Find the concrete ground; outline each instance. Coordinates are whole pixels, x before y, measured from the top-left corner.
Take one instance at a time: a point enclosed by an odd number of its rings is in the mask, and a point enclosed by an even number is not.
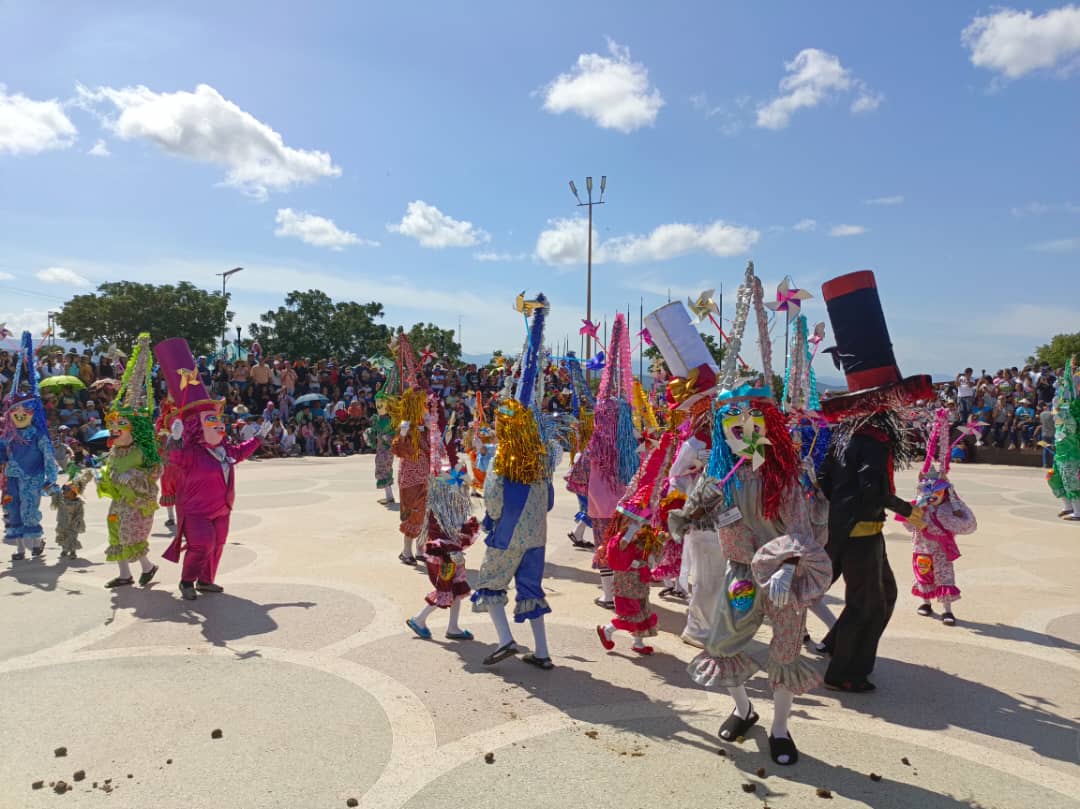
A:
[[[591,603],[599,591],[588,553],[573,549],[566,538],[577,503],[560,487],[550,520],[546,586],[554,612],[547,621],[556,670],[543,673],[512,658],[491,669],[480,665],[496,638],[486,615],[462,613],[476,642],[443,640],[444,616],[432,616],[433,641],[418,640],[403,626],[430,587],[424,574],[398,563],[397,512],[376,504],[372,458],[249,462],[240,468],[239,495],[219,580],[228,592],[183,603],[176,592],[177,567],[159,559],[168,538],[160,511],[152,544],[160,578],[148,588],[103,589],[116,568],[104,563],[106,502],[89,493],[83,560],[61,561],[51,540],[44,562],[0,563],[0,682],[5,732],[0,743],[0,807],[290,807],[344,807],[350,798],[371,809],[489,807],[807,807],[980,807],[1080,807],[1080,590],[1080,525],[1061,523],[1040,470],[958,466],[953,482],[980,519],[976,535],[960,538],[958,628],[915,615],[907,534],[890,527],[887,542],[902,594],[880,650],[874,695],[840,695],[822,690],[797,699],[790,727],[803,757],[797,766],[781,769],[768,759],[766,735],[771,713],[767,684],[760,675],[749,684],[763,720],[741,744],[720,744],[715,734],[731,700],[692,685],[684,668],[696,651],[679,640],[685,608],[677,602],[658,602],[661,631],[650,659],[631,656],[625,636],[612,653],[601,649],[593,627],[609,615]],[[483,547],[468,552],[470,569],[479,568]],[[842,592],[840,585],[826,599],[836,613]],[[74,788],[59,796],[50,785],[62,779]],[[901,492],[912,491],[912,473],[900,477]],[[531,633],[519,627],[518,640],[527,647]]]

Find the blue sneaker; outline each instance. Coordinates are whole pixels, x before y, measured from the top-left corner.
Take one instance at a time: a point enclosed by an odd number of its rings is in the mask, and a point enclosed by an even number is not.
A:
[[[432,638],[432,634],[430,629],[417,623],[413,618],[406,619],[406,624],[419,638],[427,640]]]

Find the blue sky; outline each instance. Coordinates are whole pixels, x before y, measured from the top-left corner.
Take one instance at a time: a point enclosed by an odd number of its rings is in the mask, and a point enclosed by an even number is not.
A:
[[[65,3],[0,0],[0,323],[43,330],[47,310],[105,280],[190,281],[215,289],[221,269],[245,266],[229,285],[243,327],[295,288],[319,287],[338,299],[384,301],[389,323],[432,321],[461,332],[466,352],[519,348],[524,334],[510,303],[519,290],[545,291],[554,303],[549,336],[575,335],[584,313],[584,227],[566,182],[608,175],[607,196],[595,220],[594,320],[644,300],[645,310],[711,286],[733,291],[749,258],[771,290],[786,275],[819,297],[803,306],[811,320],[825,319],[820,282],[857,268],[876,270],[900,366],[907,373],[1014,365],[1055,332],[1080,330],[1074,299],[1080,252],[1077,133],[1080,129],[1080,6],[1039,3],[1014,9],[971,3],[685,3],[363,3]]]

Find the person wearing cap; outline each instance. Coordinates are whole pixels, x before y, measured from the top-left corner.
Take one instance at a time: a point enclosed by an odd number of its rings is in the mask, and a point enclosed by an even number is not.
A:
[[[272,425],[266,422],[254,438],[238,444],[226,443],[222,400],[212,399],[197,372],[187,342],[182,338],[172,338],[156,345],[154,352],[172,398],[177,404],[176,417],[170,427],[171,442],[167,461],[177,467],[176,509],[177,523],[175,538],[162,556],[169,561],[182,564],[180,591],[184,600],[195,600],[199,593],[221,593],[224,588],[216,582],[216,574],[227,538],[236,489],[236,465],[254,454]]]
[[[831,447],[820,476],[821,489],[829,501],[828,551],[833,563],[833,579],[845,578],[845,606],[835,624],[817,649],[832,656],[825,677],[826,687],[856,694],[876,689],[869,677],[874,668],[879,640],[892,615],[898,593],[895,577],[888,561],[883,533],[887,509],[903,517],[918,530],[925,527],[922,508],[896,496],[893,474],[911,463],[916,451],[900,410],[934,398],[930,376],[920,375],[904,378],[897,367],[873,272],[859,271],[827,281],[821,289],[837,346],[826,350],[845,375],[849,392],[822,400],[823,416],[832,423]]]

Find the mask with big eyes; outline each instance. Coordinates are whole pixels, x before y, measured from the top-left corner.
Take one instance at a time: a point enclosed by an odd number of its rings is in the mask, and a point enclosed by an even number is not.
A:
[[[216,411],[200,413],[200,421],[202,426],[204,443],[210,447],[214,447],[220,444],[224,440],[225,432],[225,427],[222,415]]]
[[[20,406],[14,406],[10,411],[10,418],[16,429],[23,429],[31,425],[33,418],[33,413],[30,409]]]
[[[110,445],[120,447],[130,446],[133,441],[133,437],[131,429],[131,424],[128,418],[122,415],[115,413],[110,413],[106,418],[106,426],[110,433]]]
[[[722,421],[725,437],[734,452],[738,453],[747,443],[753,443],[750,434],[755,433],[760,437],[766,437],[766,427],[764,415],[760,409],[752,407],[733,404],[721,409]],[[738,444],[732,444],[733,440]]]
[[[377,398],[375,402],[376,406],[377,413],[382,416],[387,415],[389,409],[388,404],[385,400],[381,398]]]

